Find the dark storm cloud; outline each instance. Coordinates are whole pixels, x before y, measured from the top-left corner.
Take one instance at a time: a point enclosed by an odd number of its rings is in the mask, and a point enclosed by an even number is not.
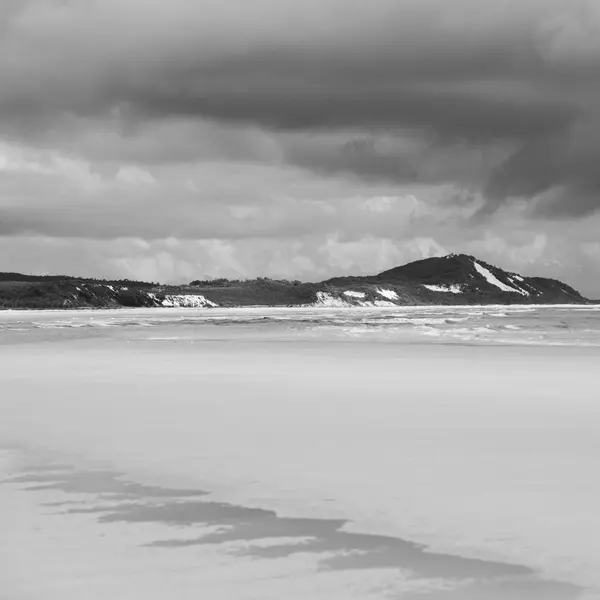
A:
[[[588,133],[599,114],[600,52],[600,11],[595,0],[332,0],[326,3],[321,0],[227,0],[221,3],[181,0],[152,4],[138,0],[26,0],[5,2],[0,10],[0,128],[26,140],[55,130],[65,114],[120,125],[123,137],[133,136],[149,122],[199,120],[300,135],[337,131],[352,132],[359,138],[369,135],[417,136],[430,150],[409,156],[345,142],[324,152],[283,148],[284,160],[319,173],[351,173],[360,178],[400,182],[453,182],[458,186],[480,182],[492,209],[513,197],[535,198],[548,193],[551,199],[540,203],[539,214],[585,214],[599,207],[600,189],[594,161],[600,142]],[[473,168],[439,169],[440,158],[454,152],[473,162]],[[492,149],[493,161],[480,165],[475,154]],[[223,152],[224,161],[235,155],[228,149]],[[193,154],[196,148],[190,144],[183,152]]]
[[[177,114],[210,117],[228,122],[258,123],[268,128],[291,130],[356,128],[390,130],[410,127],[438,137],[478,142],[509,138],[534,138],[558,131],[562,131],[576,120],[581,111],[576,107],[550,100],[498,98],[475,93],[421,89],[415,86],[381,87],[343,91],[325,83],[317,89],[257,90],[250,83],[243,92],[148,91],[145,95],[134,95],[136,105],[150,115]]]
[[[350,132],[336,134],[289,136],[285,138],[282,145],[284,158],[291,163],[325,175],[336,174],[353,175],[355,179],[371,182],[386,182],[391,185],[406,184],[435,184],[460,182],[466,187],[478,187],[487,180],[494,153],[496,162],[504,157],[506,152],[502,150],[482,152],[477,146],[467,143],[442,142],[439,138],[434,140],[409,132],[399,138],[389,135],[362,135]]]
[[[537,201],[533,213],[543,216],[559,218],[567,216],[581,217],[597,210],[600,206],[600,173],[597,167],[596,158],[600,152],[600,128],[594,120],[590,119],[582,124],[580,128],[571,128],[558,135],[542,137],[524,142],[493,173],[486,188],[486,196],[493,206],[509,197],[535,197]]]

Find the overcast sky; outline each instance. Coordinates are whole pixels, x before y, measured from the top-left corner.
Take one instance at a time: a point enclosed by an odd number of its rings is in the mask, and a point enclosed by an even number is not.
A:
[[[315,280],[336,274],[373,273],[417,258],[465,251],[506,269],[561,278],[588,294],[600,297],[600,1],[584,0],[0,0],[0,270],[63,273],[180,282],[211,276],[242,277],[258,275]]]

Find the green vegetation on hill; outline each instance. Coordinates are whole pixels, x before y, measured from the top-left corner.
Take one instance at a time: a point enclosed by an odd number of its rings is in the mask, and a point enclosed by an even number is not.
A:
[[[88,283],[89,280],[65,279],[67,280],[35,281],[0,281],[0,309],[56,309],[79,308],[108,308],[150,306],[155,305],[142,288],[124,286],[120,288],[115,287],[112,283]]]
[[[154,283],[126,280],[102,280],[53,275],[47,276],[24,275],[15,273],[0,273],[0,309],[45,309],[177,306],[297,306],[314,304],[351,306],[412,305],[499,304],[531,303],[538,304],[580,304],[589,302],[571,287],[557,280],[533,277],[524,278],[514,273],[510,273],[467,255],[450,255],[446,257],[424,259],[371,276],[338,277],[319,283],[304,283],[299,281],[277,280],[262,277],[250,280],[232,280],[222,279],[196,280],[185,286],[165,286]]]
[[[192,281],[190,287],[194,288],[194,293],[201,294],[221,306],[281,305],[285,306],[309,304],[317,300],[316,292],[323,287],[312,283],[303,283],[299,281],[275,280],[264,278],[258,278],[251,280],[231,280],[221,279],[205,281]]]

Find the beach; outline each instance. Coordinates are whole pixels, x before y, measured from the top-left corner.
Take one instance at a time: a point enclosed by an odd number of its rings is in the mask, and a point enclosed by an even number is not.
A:
[[[590,599],[600,597],[600,513],[600,485],[594,475],[600,450],[600,410],[597,369],[600,352],[600,312],[594,307],[389,308],[385,309],[138,309],[115,311],[10,311],[0,314],[0,536],[0,598],[36,600],[114,598],[275,598]]]

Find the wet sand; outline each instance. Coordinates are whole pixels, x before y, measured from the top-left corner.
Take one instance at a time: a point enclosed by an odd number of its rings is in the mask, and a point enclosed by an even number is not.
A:
[[[541,580],[534,570],[520,565],[466,558],[427,551],[426,547],[396,537],[353,533],[344,530],[346,522],[341,520],[282,517],[273,511],[212,501],[204,490],[167,488],[128,481],[120,473],[94,469],[84,470],[64,465],[32,464],[26,449],[4,449],[0,499],[5,546],[3,586],[15,598],[68,598],[95,597],[101,591],[115,598],[129,597],[128,588],[137,594],[136,581],[151,573],[139,572],[139,566],[100,558],[97,571],[92,567],[97,551],[84,535],[78,540],[73,528],[93,528],[119,554],[125,546],[130,553],[138,547],[146,557],[145,568],[165,568],[174,557],[160,558],[163,552],[183,554],[192,547],[218,547],[225,556],[258,561],[280,560],[297,555],[308,556],[312,571],[309,576],[316,581],[330,573],[391,571],[398,573],[396,592],[403,598],[477,598],[482,599],[519,598],[569,600],[581,597],[582,589],[570,584]],[[210,585],[201,574],[212,566],[199,559],[196,569],[186,561],[188,582],[184,598],[211,591],[219,598],[222,591]],[[111,530],[110,525],[134,526],[145,525],[162,525],[163,538],[143,540],[123,537],[123,528]],[[261,583],[255,590],[239,591],[236,598],[261,597]],[[291,568],[289,586],[281,586],[286,594],[293,593],[293,572]],[[48,563],[62,559],[61,570],[47,569]],[[373,590],[363,589],[364,597],[373,597]],[[78,561],[83,561],[87,569],[83,575]],[[53,525],[61,531],[57,534],[49,535]],[[152,562],[147,559],[148,549],[152,554]],[[100,577],[101,587],[93,590]],[[46,537],[46,547],[39,542]],[[344,579],[339,594],[345,590]]]

